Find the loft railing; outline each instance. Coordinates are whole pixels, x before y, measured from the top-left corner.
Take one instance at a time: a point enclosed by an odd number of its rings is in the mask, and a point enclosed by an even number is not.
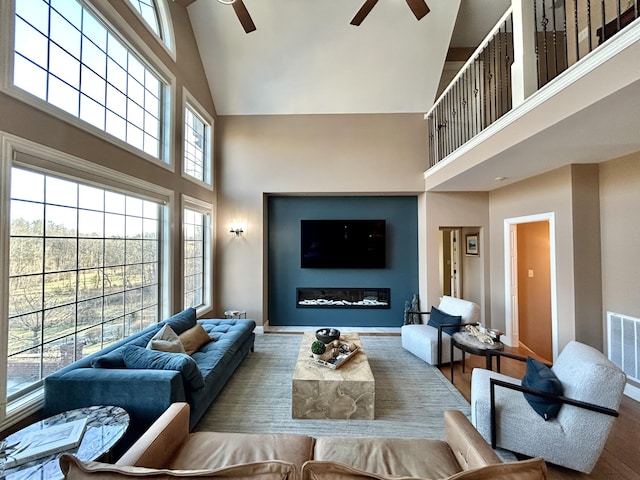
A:
[[[429,145],[429,168],[434,166],[528,97],[630,24],[639,17],[639,0],[512,0],[512,5],[450,83],[427,114]]]
[[[510,8],[498,24],[466,63],[427,115],[430,145],[430,166],[434,165],[472,138],[512,108],[511,101],[511,64],[513,60],[513,18]]]

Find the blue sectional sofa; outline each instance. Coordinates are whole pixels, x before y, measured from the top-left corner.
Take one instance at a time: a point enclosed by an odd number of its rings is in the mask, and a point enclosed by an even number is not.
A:
[[[190,430],[194,427],[247,354],[253,350],[255,321],[251,320],[225,319],[208,319],[196,320],[196,312],[192,307],[78,361],[45,378],[43,413],[45,417],[76,408],[94,405],[114,405],[123,407],[129,413],[131,421],[128,431],[118,446],[118,451],[125,451],[173,402],[187,402],[190,406]],[[200,324],[212,340],[190,355],[159,352],[145,348],[152,337],[167,323],[178,336],[194,326]],[[132,354],[139,355],[131,361]]]

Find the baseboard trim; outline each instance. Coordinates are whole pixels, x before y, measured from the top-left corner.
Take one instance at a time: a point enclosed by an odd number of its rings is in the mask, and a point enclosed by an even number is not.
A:
[[[634,386],[627,383],[624,390],[624,394],[629,397],[639,402],[640,402],[640,388]]]

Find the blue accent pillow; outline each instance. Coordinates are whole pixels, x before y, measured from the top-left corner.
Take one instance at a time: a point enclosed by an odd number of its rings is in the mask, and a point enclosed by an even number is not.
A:
[[[522,386],[556,395],[563,395],[563,388],[561,383],[552,370],[545,364],[529,356],[526,363],[526,372],[522,382]],[[555,418],[558,414],[562,403],[540,397],[532,394],[524,393],[524,397],[534,410],[546,421]]]
[[[100,368],[121,369],[126,368],[124,361],[122,348],[119,348],[106,354],[100,356],[96,358],[91,361],[91,366],[94,368]]]
[[[161,322],[160,326],[168,324],[177,336],[196,325],[196,312],[195,308],[188,308],[176,314],[162,322]]]
[[[173,370],[178,371],[181,373],[185,387],[192,390],[196,390],[204,386],[204,382],[202,374],[196,362],[188,355],[181,353],[171,353],[147,349],[139,346],[130,345],[123,348],[123,354],[124,362],[127,368],[138,369]]]
[[[427,324],[435,328],[436,328],[440,325],[449,324],[454,324],[459,325],[462,323],[461,316],[456,316],[450,315],[432,306]],[[442,329],[443,332],[451,335],[459,331],[459,327],[453,326],[455,327],[447,327]]]

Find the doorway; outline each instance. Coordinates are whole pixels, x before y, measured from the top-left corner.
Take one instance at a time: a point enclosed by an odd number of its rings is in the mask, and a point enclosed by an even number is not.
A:
[[[461,298],[462,294],[461,289],[461,266],[459,240],[462,231],[458,228],[446,228],[442,227],[440,230],[439,280],[440,286],[440,296],[447,295],[452,297]]]
[[[505,286],[506,342],[512,346],[522,346],[529,349],[543,358],[552,362],[557,355],[557,320],[555,256],[555,225],[553,213],[549,213],[505,220]]]

